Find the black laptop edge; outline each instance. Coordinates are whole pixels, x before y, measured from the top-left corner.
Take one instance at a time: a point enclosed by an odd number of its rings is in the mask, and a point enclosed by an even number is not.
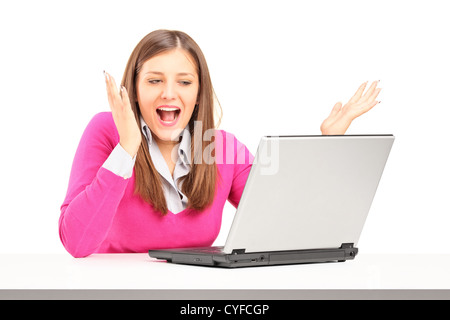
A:
[[[358,253],[358,249],[351,243],[344,243],[338,248],[315,249],[299,250],[277,251],[257,252],[245,253],[245,249],[238,249],[229,254],[225,253],[212,253],[198,252],[195,248],[179,249],[149,250],[148,253],[150,257],[173,263],[180,264],[223,267],[228,268],[275,265],[333,262],[343,262],[347,260],[353,260]]]

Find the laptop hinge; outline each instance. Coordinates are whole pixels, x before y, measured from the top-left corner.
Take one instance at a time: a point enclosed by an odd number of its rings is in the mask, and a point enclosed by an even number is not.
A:
[[[354,244],[352,243],[342,243],[340,249],[347,249],[354,248]],[[232,252],[232,254],[244,254],[246,249],[233,249]]]

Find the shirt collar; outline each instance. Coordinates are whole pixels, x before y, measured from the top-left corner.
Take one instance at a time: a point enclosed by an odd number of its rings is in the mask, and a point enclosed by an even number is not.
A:
[[[179,158],[185,166],[190,166],[191,158],[191,137],[189,127],[189,123],[181,134],[181,142],[179,143],[178,154]],[[142,116],[140,116],[140,123],[141,129],[145,136],[149,147],[151,146],[153,141],[152,134],[149,128],[144,120]]]
[[[191,138],[189,124],[185,127],[185,128],[181,134],[181,141],[179,144],[178,153],[179,157],[185,166],[190,166],[191,158]]]
[[[140,123],[141,129],[144,135],[145,136],[149,146],[151,146],[152,142],[152,137],[151,132],[149,128],[145,122],[142,116],[140,116]]]

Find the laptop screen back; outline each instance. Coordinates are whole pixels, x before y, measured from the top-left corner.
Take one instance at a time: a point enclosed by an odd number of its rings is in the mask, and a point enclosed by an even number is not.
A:
[[[393,135],[377,135],[359,136],[346,135],[342,136],[297,136],[265,137],[261,139],[248,179],[224,248],[225,252],[230,253],[234,249],[243,249],[247,252],[333,248],[340,247],[342,243],[352,243],[357,244],[394,140]]]

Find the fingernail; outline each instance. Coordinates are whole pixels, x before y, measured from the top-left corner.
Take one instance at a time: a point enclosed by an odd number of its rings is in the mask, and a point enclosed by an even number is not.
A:
[[[108,81],[109,79],[109,75],[105,72],[107,71],[103,70],[104,76],[105,76]]]

